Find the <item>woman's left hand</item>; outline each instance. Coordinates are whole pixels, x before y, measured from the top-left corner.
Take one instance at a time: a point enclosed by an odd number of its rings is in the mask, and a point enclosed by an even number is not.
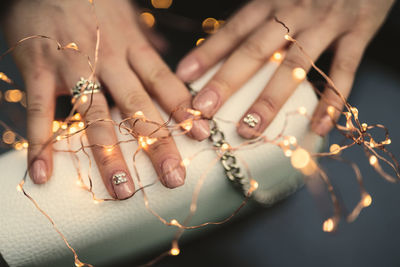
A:
[[[367,45],[381,25],[395,0],[356,0],[348,1],[326,0],[285,0],[253,0],[245,6],[227,22],[223,28],[186,56],[180,63],[177,70],[177,74],[184,82],[192,81],[199,77],[220,60],[226,58],[224,64],[193,100],[193,107],[209,117],[213,116],[226,100],[262,67],[275,51],[286,49],[285,57],[265,88],[240,121],[238,128],[239,134],[245,138],[252,138],[263,132],[298,85],[300,81],[292,78],[292,70],[299,67],[307,72],[310,68],[310,62],[306,60],[296,46],[288,44],[284,37],[286,30],[274,20],[275,16],[290,28],[290,34],[299,42],[314,61],[328,48],[333,45],[334,49],[334,55],[330,70],[330,76],[345,98],[349,95],[356,71],[361,60],[364,51]],[[330,90],[325,90],[318,106],[314,113],[311,126],[314,132],[322,136],[326,135],[334,125],[326,110],[329,104],[341,110],[344,102]],[[255,124],[243,122],[243,118],[250,115],[254,118]],[[335,118],[339,117],[338,111]]]

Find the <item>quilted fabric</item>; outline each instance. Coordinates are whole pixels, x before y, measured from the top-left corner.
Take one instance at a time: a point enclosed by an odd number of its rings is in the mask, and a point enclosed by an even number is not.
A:
[[[126,257],[131,257],[171,240],[176,228],[163,225],[145,209],[142,192],[125,201],[94,204],[90,195],[76,185],[77,175],[69,154],[57,152],[54,157],[54,174],[50,181],[44,185],[33,185],[29,179],[24,187],[45,211],[50,215],[78,253],[81,260],[95,265]],[[26,153],[13,151],[0,157],[0,167],[2,174],[0,181],[0,252],[10,266],[74,266],[72,255],[46,218],[38,212],[29,200],[15,189],[26,169]],[[266,201],[271,204],[293,192],[302,184],[301,177],[290,165],[289,161],[277,147],[268,144],[249,150],[240,151],[236,154],[248,164],[254,178],[259,181],[260,188],[267,191]],[[166,189],[159,183],[146,189],[151,207],[168,220],[175,218],[180,221],[188,214],[193,190],[199,177],[216,156],[214,151],[207,150],[194,159],[187,169],[187,177],[185,185],[174,190]],[[198,211],[191,224],[220,220],[230,215],[241,203],[242,197],[227,180],[220,165],[217,164],[210,169],[200,194]],[[224,105],[216,116],[232,121],[237,121],[264,87],[276,67],[276,63],[269,63]],[[311,113],[317,104],[317,99],[310,85],[305,81],[295,91],[266,132],[267,136],[272,137],[282,130],[284,114],[301,106],[305,106]],[[316,150],[320,147],[321,139],[308,131],[309,124],[305,118],[297,116],[289,118],[289,123],[285,133],[295,136],[311,149]],[[183,136],[175,139],[183,157],[187,157],[200,150],[213,147],[209,141],[197,142]],[[138,170],[145,185],[152,182],[156,176],[149,160],[144,154],[140,154],[137,160]],[[219,123],[231,145],[239,144],[244,141],[237,135],[233,124]],[[95,192],[100,196],[107,197],[107,193],[95,167],[92,171]],[[130,143],[122,145],[122,150],[129,165],[137,144]],[[196,89],[200,89],[216,70],[218,66],[192,85]],[[83,173],[88,173],[88,160],[81,155]],[[66,148],[66,143],[58,142],[56,148]],[[73,139],[71,144],[77,148],[79,140]],[[118,114],[114,111],[113,117],[117,118]]]

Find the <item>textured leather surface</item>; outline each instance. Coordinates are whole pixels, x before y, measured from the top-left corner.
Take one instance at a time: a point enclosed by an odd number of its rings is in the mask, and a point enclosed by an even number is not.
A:
[[[33,185],[29,179],[24,187],[39,204],[54,220],[78,253],[82,261],[96,264],[135,255],[139,255],[145,251],[171,240],[176,228],[164,226],[145,209],[141,192],[130,199],[122,202],[108,202],[97,205],[92,202],[89,194],[76,186],[77,176],[69,154],[57,152],[54,157],[54,174],[50,181],[44,185]],[[72,255],[46,218],[35,209],[31,202],[15,189],[26,169],[26,152],[8,152],[0,158],[0,169],[2,173],[0,181],[0,252],[10,266],[74,266]],[[300,175],[290,166],[289,159],[284,157],[280,149],[268,144],[249,150],[244,150],[237,153],[249,166],[254,178],[259,181],[260,188],[267,190],[270,205],[293,192],[302,184]],[[181,221],[188,213],[193,190],[199,177],[215,157],[215,152],[209,150],[200,154],[187,169],[187,177],[185,185],[180,188],[172,190],[165,188],[159,183],[147,189],[151,207],[168,220],[175,218]],[[198,211],[191,224],[220,220],[231,214],[241,202],[242,197],[227,180],[220,165],[216,164],[210,170],[200,195]],[[276,63],[269,63],[223,106],[216,117],[237,121],[263,88],[276,67]],[[311,113],[317,104],[317,100],[311,86],[304,81],[287,102],[266,132],[267,136],[272,137],[281,130],[285,113],[295,110],[300,106],[305,106]],[[309,148],[316,150],[321,146],[321,138],[309,133],[308,122],[305,118],[297,116],[290,118],[286,133],[297,137],[300,142],[306,142]],[[198,142],[183,136],[175,139],[183,157],[187,157],[200,150],[211,147],[210,141]],[[155,177],[155,173],[148,158],[141,153],[138,157],[138,168],[144,184],[152,182]],[[220,123],[228,141],[233,145],[243,142],[236,132],[233,124]],[[93,168],[92,173],[95,191],[100,196],[107,197],[106,189],[102,183],[97,170]],[[122,149],[129,166],[132,153],[136,149],[136,144],[131,143],[122,145]],[[193,84],[194,89],[199,89],[210,77],[216,68]],[[87,159],[81,155],[83,173],[87,173]],[[57,148],[67,147],[65,143],[58,142]],[[78,145],[77,139],[73,139],[73,147]],[[118,114],[114,111],[113,117],[117,118]]]

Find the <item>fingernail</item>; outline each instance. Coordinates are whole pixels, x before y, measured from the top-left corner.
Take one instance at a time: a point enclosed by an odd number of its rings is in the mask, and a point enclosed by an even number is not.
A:
[[[111,180],[114,192],[115,192],[117,199],[123,200],[128,198],[132,196],[134,192],[134,190],[133,186],[129,181],[130,177],[126,172],[122,171],[116,171],[112,176]]]
[[[323,137],[324,136],[328,134],[331,129],[332,124],[332,120],[329,115],[324,115],[317,123],[313,124],[312,125],[312,130],[317,134]]]
[[[215,91],[206,89],[206,91],[201,92],[194,98],[193,105],[194,109],[200,110],[203,114],[207,115],[211,115],[215,108],[216,108],[219,98],[219,97]]]
[[[192,137],[199,141],[201,141],[209,137],[210,135],[210,131],[209,124],[207,120],[197,120],[193,122],[193,126],[191,130]]]
[[[196,59],[192,57],[187,57],[189,58],[186,58],[180,62],[177,69],[176,74],[179,78],[185,82],[189,82],[194,80],[196,72],[200,69],[200,65]]]
[[[47,180],[47,173],[46,175],[47,168],[45,163],[44,160],[36,160],[33,164],[31,168],[32,168],[32,172],[31,170],[33,182],[37,184],[42,184],[46,182]]]
[[[240,135],[244,138],[249,139],[253,138],[261,134],[258,130],[260,128],[261,122],[261,116],[256,113],[248,113],[240,122],[239,126],[237,130],[239,134]]]
[[[166,187],[170,188],[174,188],[183,185],[184,181],[184,177],[185,173],[183,168],[180,164],[179,160],[170,158],[171,159],[167,159],[162,163],[161,167],[163,174],[163,180]]]

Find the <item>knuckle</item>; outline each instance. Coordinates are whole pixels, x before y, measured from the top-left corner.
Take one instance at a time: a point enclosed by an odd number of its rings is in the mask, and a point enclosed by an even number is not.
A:
[[[223,91],[228,92],[232,90],[233,89],[229,82],[225,79],[219,75],[215,77],[214,77],[212,81],[211,81],[215,87],[219,89],[219,91]],[[218,95],[218,92],[217,93]]]
[[[134,90],[129,90],[129,92],[122,98],[122,102],[118,105],[121,111],[124,115],[128,116],[132,115],[135,111],[140,110],[148,109],[149,104],[151,104],[148,95],[143,92],[133,91]]]
[[[118,159],[117,155],[113,153],[111,154],[106,154],[99,151],[99,153],[98,153],[100,157],[99,158],[99,162],[101,165],[102,166],[108,166],[112,165],[118,161]]]
[[[107,107],[105,104],[95,103],[94,100],[91,106],[86,115],[86,120],[89,121],[93,120],[100,119],[108,118],[109,116]]]
[[[262,95],[258,100],[259,104],[267,111],[265,112],[275,114],[278,112],[278,108],[276,103],[274,99],[270,96],[266,95]]]
[[[299,55],[298,55],[291,53],[283,60],[282,65],[290,69],[293,69],[299,67],[304,68],[302,69],[306,70],[309,68],[309,65],[307,61]]]
[[[350,53],[347,57],[343,57],[338,60],[336,60],[332,67],[334,69],[353,75],[355,74],[358,67],[358,61],[356,56],[352,53]]]
[[[156,68],[155,66],[149,74],[147,79],[149,84],[148,85],[148,86],[153,88],[155,87],[163,81],[167,79],[171,76],[172,73],[171,72],[169,68],[165,66],[157,66]]]
[[[244,42],[241,47],[240,51],[241,51],[246,55],[250,57],[259,61],[265,60],[266,56],[266,49],[262,42],[259,40],[255,40],[251,39],[249,40]]]
[[[46,118],[50,116],[50,113],[48,108],[45,104],[44,106],[44,100],[42,96],[39,95],[37,96],[32,97],[32,101],[29,102],[27,109],[27,113],[29,117],[37,117]]]

